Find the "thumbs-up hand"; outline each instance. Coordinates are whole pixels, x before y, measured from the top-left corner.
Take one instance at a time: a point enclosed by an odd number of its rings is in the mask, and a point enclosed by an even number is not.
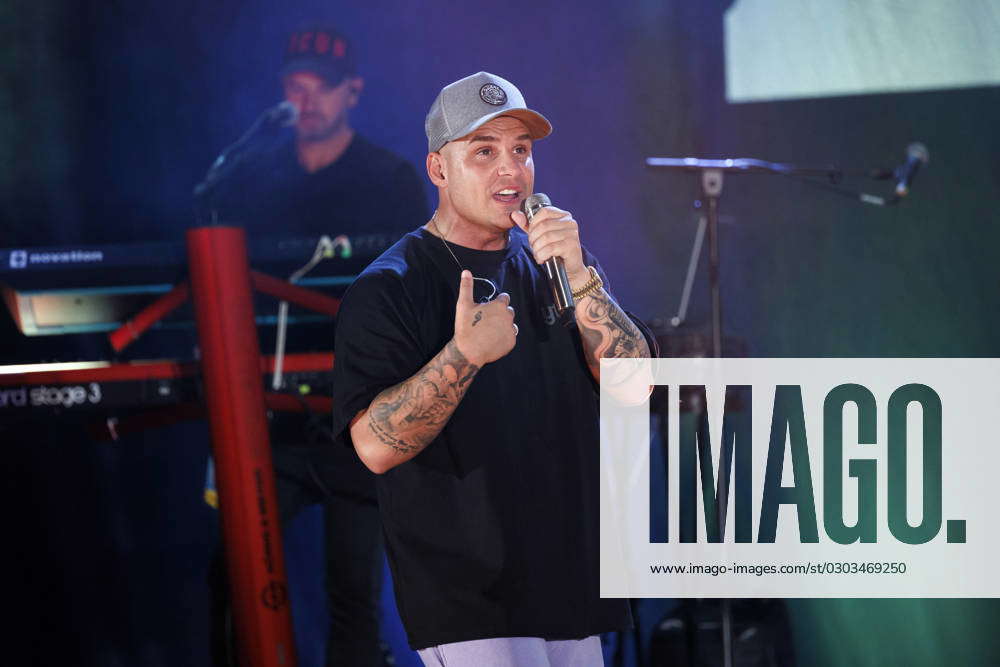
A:
[[[463,269],[456,308],[454,340],[460,351],[469,362],[479,367],[505,356],[514,346],[518,329],[514,321],[514,309],[509,306],[510,298],[507,293],[501,293],[492,301],[482,304],[475,303],[473,296],[473,277],[470,271]]]

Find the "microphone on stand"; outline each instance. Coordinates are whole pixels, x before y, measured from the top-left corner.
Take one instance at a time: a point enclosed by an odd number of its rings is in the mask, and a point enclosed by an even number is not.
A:
[[[918,142],[913,142],[907,148],[907,161],[894,172],[897,179],[897,184],[895,188],[895,193],[897,198],[905,197],[908,194],[910,186],[915,178],[921,166],[929,163],[929,153],[925,145]]]
[[[294,126],[298,121],[299,111],[294,104],[286,100],[265,110],[239,139],[220,153],[212,164],[203,180],[194,188],[195,200],[201,200],[209,196],[213,189],[230,174],[250,150],[258,136],[277,131],[284,127]]]
[[[240,139],[221,153],[218,157],[212,168],[217,169],[221,167],[225,161],[229,159],[250,144],[253,139],[264,132],[277,130],[283,127],[293,126],[298,120],[299,114],[298,107],[286,100],[265,110],[256,120]]]
[[[297,124],[299,113],[299,109],[291,102],[286,100],[266,110],[261,117],[267,125],[285,127],[289,127]]]
[[[575,303],[562,257],[552,257],[542,263],[551,287],[554,303],[559,315],[575,307]],[[522,210],[529,224],[536,213],[541,209],[551,205],[551,201],[548,196],[542,193],[537,193],[527,196],[522,203]]]

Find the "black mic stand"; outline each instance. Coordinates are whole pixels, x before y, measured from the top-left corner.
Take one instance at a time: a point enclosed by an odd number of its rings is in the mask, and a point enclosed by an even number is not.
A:
[[[240,138],[221,152],[213,162],[202,181],[195,186],[193,193],[196,204],[196,217],[200,223],[205,224],[202,214],[205,209],[211,212],[207,224],[219,224],[217,212],[211,202],[211,197],[221,183],[228,179],[245,160],[257,138],[269,130],[273,131],[295,123],[298,111],[285,112],[285,106],[289,103],[283,103],[263,112]]]
[[[722,193],[725,173],[769,173],[794,178],[810,185],[848,197],[869,205],[886,206],[898,204],[902,197],[896,193],[885,197],[838,187],[846,172],[836,167],[806,167],[748,158],[728,159],[705,159],[693,158],[651,157],[646,159],[647,167],[700,173],[702,197],[694,205],[706,212],[700,219],[691,255],[678,314],[671,319],[671,325],[676,328],[685,322],[690,296],[701,255],[701,249],[706,231],[709,239],[709,280],[712,309],[712,352],[714,357],[722,357],[722,318],[719,282],[719,249],[718,245],[719,223],[718,203]],[[895,172],[891,168],[848,172],[878,180],[891,179]]]
[[[722,358],[722,308],[720,282],[719,227],[719,202],[722,192],[725,173],[768,173],[797,178],[806,183],[848,196],[866,204],[882,206],[897,204],[902,196],[895,194],[887,198],[862,192],[857,192],[839,187],[844,171],[835,167],[806,167],[748,158],[726,159],[712,159],[661,157],[646,158],[647,167],[700,173],[702,199],[695,205],[706,211],[700,220],[689,263],[678,314],[670,320],[673,327],[678,327],[684,323],[690,295],[701,254],[701,248],[706,230],[709,244],[709,280],[711,304],[711,348],[713,357]],[[730,459],[729,443],[723,440],[720,446],[720,466],[716,489],[719,536],[724,540],[727,511],[728,487]],[[733,666],[732,607],[730,598],[722,598],[721,604],[723,651],[723,664],[727,667]],[[891,178],[895,171],[883,169],[874,169],[855,173],[879,180]],[[707,420],[707,412],[703,412],[701,418]],[[812,180],[818,177],[828,182]]]

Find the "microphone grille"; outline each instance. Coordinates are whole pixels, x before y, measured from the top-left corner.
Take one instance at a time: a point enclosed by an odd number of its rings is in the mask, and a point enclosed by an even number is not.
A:
[[[530,220],[533,215],[541,208],[551,205],[551,201],[547,195],[543,193],[534,193],[525,198],[525,199],[522,203],[522,211],[526,216]]]
[[[907,148],[907,155],[909,159],[917,159],[923,164],[927,164],[929,161],[929,152],[927,148],[923,143],[917,142],[910,143]]]
[[[294,126],[298,122],[299,112],[298,107],[288,100],[284,100],[278,107],[281,126],[288,127]]]

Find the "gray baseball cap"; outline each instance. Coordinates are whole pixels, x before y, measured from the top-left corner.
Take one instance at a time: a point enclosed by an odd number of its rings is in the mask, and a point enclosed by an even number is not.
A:
[[[445,144],[468,134],[483,124],[499,116],[511,116],[525,123],[533,140],[548,136],[553,129],[550,123],[543,115],[527,108],[523,96],[516,86],[501,77],[485,72],[479,72],[445,86],[432,104],[425,120],[425,130],[428,140],[428,151],[433,152],[440,150]]]

